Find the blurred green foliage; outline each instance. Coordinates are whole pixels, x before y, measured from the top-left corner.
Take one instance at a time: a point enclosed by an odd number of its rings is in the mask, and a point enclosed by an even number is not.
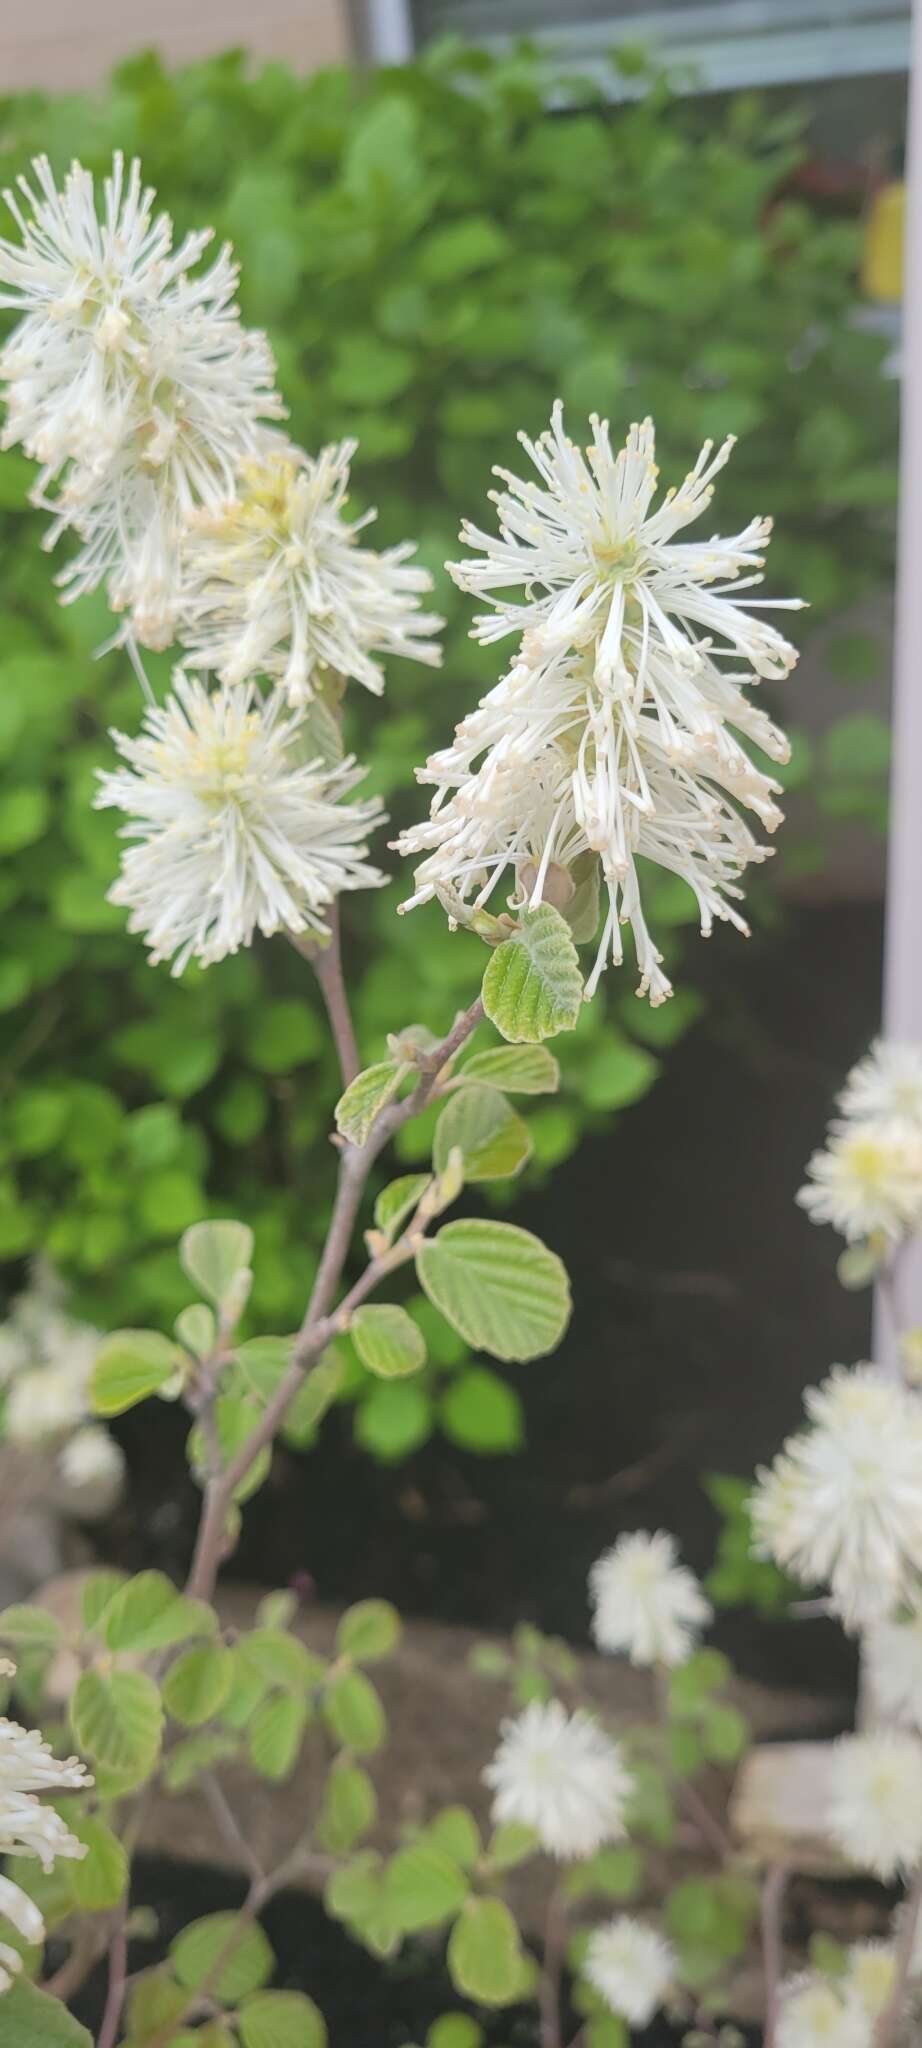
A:
[[[515,428],[539,431],[558,392],[578,417],[595,406],[621,428],[649,410],[657,420],[665,478],[684,473],[704,436],[738,432],[742,444],[721,482],[716,520],[724,532],[769,508],[777,519],[770,588],[801,591],[823,618],[889,574],[895,396],[880,375],[878,342],[850,325],[857,231],[780,195],[800,152],[794,125],[745,96],[704,113],[651,78],[645,97],[612,110],[590,85],[546,110],[546,79],[527,50],[499,59],[448,45],[413,65],[364,77],[336,68],[303,80],[278,64],[254,74],[236,53],[170,76],[151,55],[124,65],[102,98],[27,95],[0,101],[0,170],[7,183],[43,148],[59,173],[73,154],[103,173],[114,147],[138,154],[180,230],[207,220],[237,245],[244,317],[269,328],[295,435],[310,447],[344,434],[359,436],[355,508],[378,504],[377,543],[418,536],[448,622],[443,675],[394,662],[383,707],[352,692],[349,739],[368,759],[398,823],[420,810],[409,772],[497,672],[497,655],[467,638],[470,608],[444,576],[462,511],[481,517],[492,463],[515,460]],[[90,658],[108,631],[102,602],[57,608],[37,513],[22,513],[32,468],[16,452],[0,458],[0,897],[7,939],[0,971],[0,1058],[6,1090],[0,1135],[0,1260],[47,1249],[75,1290],[75,1310],[106,1325],[169,1320],[186,1299],[173,1252],[177,1232],[207,1213],[237,1213],[255,1227],[258,1252],[251,1327],[279,1329],[298,1320],[331,1186],[330,1107],[338,1091],[315,992],[305,965],[277,944],[174,981],[151,967],[104,896],[117,860],[112,817],[89,809],[96,765],[108,759],[107,726],[137,727],[138,689],[122,657]],[[482,948],[431,909],[397,920],[398,886],[347,904],[346,941],[365,1060],[381,1058],[385,1031],[415,1020],[442,1031],[480,978]],[[629,1104],[652,1084],[659,1055],[701,1007],[689,990],[657,1013],[634,1001],[630,966],[586,1012],[565,1051],[563,1097],[534,1109],[535,1175],[567,1156],[585,1125]],[[449,1360],[449,1387],[369,1387],[356,1409],[362,1442],[382,1455],[398,1455],[442,1419],[460,1443],[511,1450],[520,1435],[517,1406],[494,1376]],[[828,743],[821,776],[867,814],[880,792],[868,757],[881,740],[860,718]],[[689,923],[692,905],[682,886],[653,878],[654,926]],[[423,1120],[406,1131],[402,1157],[412,1165],[430,1136]],[[847,641],[842,666],[852,675],[862,650]],[[796,750],[792,781],[807,773],[806,742]],[[169,673],[166,657],[150,663],[158,689]]]

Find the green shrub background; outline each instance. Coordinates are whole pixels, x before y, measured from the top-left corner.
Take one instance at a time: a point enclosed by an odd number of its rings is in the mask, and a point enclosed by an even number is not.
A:
[[[851,327],[858,231],[780,195],[800,152],[795,121],[743,96],[716,107],[674,100],[655,77],[636,101],[609,108],[590,86],[559,91],[551,114],[539,61],[525,49],[503,60],[447,45],[417,64],[364,78],[337,68],[304,80],[275,64],[253,75],[238,53],[168,76],[153,56],[123,66],[105,96],[0,100],[0,167],[6,184],[43,148],[59,173],[73,154],[102,173],[115,146],[137,154],[181,230],[208,220],[237,247],[245,318],[269,328],[295,435],[311,448],[345,433],[359,437],[354,506],[378,505],[377,543],[418,536],[448,623],[442,674],[394,662],[383,706],[352,692],[349,741],[369,756],[397,821],[421,809],[409,772],[497,672],[497,650],[479,651],[467,637],[470,609],[442,572],[463,511],[482,518],[491,464],[515,461],[515,429],[540,430],[559,392],[576,433],[590,408],[610,414],[616,434],[649,410],[656,418],[665,480],[684,473],[704,436],[738,432],[741,446],[720,482],[714,520],[724,532],[767,509],[777,518],[768,588],[807,596],[815,622],[889,574],[895,396],[879,374],[880,344]],[[116,864],[113,819],[90,810],[95,768],[108,758],[107,726],[137,727],[142,704],[123,657],[90,658],[109,630],[102,602],[57,607],[38,513],[22,513],[32,467],[16,452],[0,457],[0,896],[6,940],[0,971],[0,1057],[5,1087],[0,1150],[0,1256],[14,1285],[26,1255],[47,1250],[73,1287],[78,1310],[104,1325],[169,1319],[186,1297],[174,1250],[178,1231],[209,1212],[245,1217],[258,1234],[253,1326],[283,1329],[299,1318],[333,1173],[327,1131],[336,1082],[308,969],[277,944],[176,981],[152,968],[104,898]],[[449,936],[436,910],[396,919],[397,887],[347,903],[345,924],[364,1056],[380,1057],[384,1033],[413,1019],[441,1029],[474,989],[481,949],[468,935]],[[587,1012],[566,1051],[564,1096],[533,1114],[537,1173],[568,1154],[587,1123],[636,1099],[655,1079],[658,1057],[700,1006],[689,991],[655,1014],[634,1001],[630,965]],[[509,1449],[519,1433],[515,1401],[474,1382],[457,1353],[435,1364],[436,1387],[378,1389],[359,1412],[359,1436],[387,1456],[424,1437],[438,1410],[461,1441]],[[831,811],[867,808],[868,745],[883,750],[881,731],[847,714],[828,742]],[[659,884],[655,917],[679,926],[690,918],[685,891]],[[842,642],[843,673],[858,676],[869,649]],[[466,1405],[443,1377],[461,1373],[472,1391]],[[808,772],[806,742],[796,748],[794,775]],[[151,662],[160,689],[169,662]]]

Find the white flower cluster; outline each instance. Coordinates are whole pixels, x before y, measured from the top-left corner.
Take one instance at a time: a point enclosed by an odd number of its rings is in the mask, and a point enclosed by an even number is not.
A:
[[[59,193],[45,158],[9,202],[22,240],[0,243],[0,302],[22,315],[0,358],[8,412],[4,443],[18,442],[42,464],[35,495],[56,512],[48,545],[69,528],[83,544],[59,580],[72,598],[105,582],[110,605],[127,619],[119,637],[130,649],[186,644],[191,666],[218,674],[213,692],[177,672],[174,696],[137,740],[114,736],[130,770],[104,776],[99,801],[128,811],[131,847],[111,900],[125,904],[155,959],[214,961],[250,941],[256,929],[328,935],[327,912],[338,893],[383,879],[365,860],[365,837],[384,815],[378,802],[344,803],[361,773],[329,747],[331,717],[322,740],[309,722],[281,715],[285,701],[300,711],[323,691],[333,704],[349,677],[379,692],[384,680],[376,653],[439,661],[433,634],[442,622],[419,607],[431,577],[409,563],[410,543],[376,553],[358,542],[371,514],[351,523],[343,516],[354,442],[328,448],[314,461],[264,424],[283,415],[267,341],[243,327],[235,301],[237,271],[226,248],[204,273],[199,267],[211,231],[192,234],[174,251],[172,222],[117,154],[98,216],[93,176],[75,163]]]
[[[380,885],[385,878],[366,861],[367,836],[385,816],[377,799],[343,805],[338,799],[352,790],[364,773],[349,757],[331,766],[311,754],[301,715],[286,713],[280,692],[263,704],[253,684],[227,684],[214,693],[178,669],[166,707],[148,709],[139,738],[113,734],[127,767],[102,776],[95,803],[125,809],[131,821],[122,834],[132,842],[110,898],[130,910],[129,929],[143,933],[154,962],[173,959],[173,973],[179,974],[193,955],[207,965],[251,942],[255,930],[325,933],[324,914],[341,891]]]
[[[100,1340],[98,1331],[71,1318],[62,1306],[62,1291],[56,1275],[46,1266],[36,1268],[28,1290],[14,1300],[7,1321],[0,1328],[0,1388],[4,1400],[0,1436],[15,1445],[53,1452],[61,1488],[60,1505],[70,1516],[90,1521],[110,1512],[121,1494],[125,1472],[123,1453],[106,1428],[93,1418],[88,1387]]]
[[[816,1974],[806,1973],[789,1979],[782,1988],[777,2036],[779,2048],[873,2048],[877,2025],[893,1999],[897,1978],[896,1947],[883,1940],[865,1940],[849,1948],[842,1973],[834,1981]]]
[[[677,1973],[678,1959],[672,1946],[655,1928],[623,1914],[593,1932],[589,1939],[585,1963],[586,1977],[614,2013],[638,2028],[647,2026],[663,2002]]]
[[[559,1701],[532,1702],[518,1716],[504,1720],[497,1752],[483,1775],[493,1794],[493,1818],[497,1822],[517,1821],[534,1829],[545,1852],[561,1860],[592,1856],[604,1843],[620,1838],[625,1832],[625,1812],[634,1785],[619,1748],[589,1714],[579,1709],[570,1715]]]
[[[836,1844],[851,1861],[888,1882],[916,1870],[922,1860],[922,1744],[916,1736],[893,1728],[840,1739],[832,1756],[829,1829]]]
[[[602,1651],[628,1656],[635,1666],[680,1665],[688,1658],[712,1611],[693,1572],[679,1563],[676,1540],[664,1531],[625,1534],[593,1564],[589,1580],[595,1642]]]
[[[643,860],[687,882],[697,900],[704,934],[718,917],[746,929],[738,908],[740,874],[766,852],[743,819],[746,808],[771,832],[780,820],[779,786],[747,753],[741,734],[779,764],[789,758],[786,738],[745,693],[749,684],[786,675],[798,657],[786,639],[735,599],[759,582],[771,522],[758,518],[730,539],[684,542],[675,537],[705,512],[733,440],[714,453],[709,442],[685,481],[653,508],[658,479],[652,421],[632,427],[623,450],[613,452],[607,424],[595,418],[586,455],[566,436],[560,404],[537,443],[521,437],[539,481],[498,472],[506,488],[496,492],[498,538],[465,524],[461,537],[481,555],[450,568],[457,582],[493,606],[473,630],[484,643],[515,633],[519,644],[510,669],[418,776],[436,788],[429,820],[403,834],[398,848],[419,861],[410,907],[437,896],[456,922],[484,905],[505,876],[517,905],[549,899],[561,908],[583,879],[600,880],[607,897],[596,961],[586,988],[591,995],[608,957],[622,961],[621,925],[631,925],[642,993],[657,1004],[672,992],[644,914],[641,878]],[[522,587],[521,601],[495,594]]]
[[[848,1369],[838,1365],[820,1387],[809,1389],[804,1397],[809,1426],[788,1439],[771,1467],[760,1472],[752,1502],[753,1529],[759,1550],[809,1586],[828,1584],[832,1607],[849,1630],[888,1621],[902,1602],[912,1602],[922,1571],[922,1398],[871,1364]]]
[[[877,1041],[851,1072],[837,1101],[840,1114],[830,1124],[826,1146],[812,1155],[807,1168],[809,1179],[796,1198],[815,1222],[832,1224],[849,1242],[878,1239],[890,1250],[922,1225],[922,1047]]]
[[[420,610],[420,595],[432,588],[428,571],[409,563],[414,544],[404,543],[380,553],[357,543],[373,512],[351,523],[343,517],[355,441],[325,448],[316,460],[267,434],[259,458],[243,465],[234,497],[215,511],[203,511],[192,520],[187,546],[183,636],[190,665],[207,667],[231,684],[264,674],[276,681],[291,705],[304,705],[328,678],[353,679],[380,695],[385,677],[374,653],[401,655],[437,666],[442,652],[431,636],[442,624],[440,617]]]
[[[82,1858],[86,1849],[51,1806],[42,1805],[40,1795],[45,1792],[57,1797],[66,1792],[83,1789],[93,1782],[77,1759],[58,1760],[37,1731],[30,1731],[5,1718],[0,1718],[0,1856],[32,1856],[39,1859],[45,1872],[51,1870],[57,1858]],[[24,1890],[7,1876],[0,1877],[0,1916],[7,1919],[26,1943],[43,1941],[45,1930],[41,1911]],[[21,1966],[21,1956],[11,1944],[0,1940],[0,1992],[6,1991]],[[2,1666],[5,1675],[9,1675],[12,1667]]]
[[[101,220],[92,175],[75,162],[59,193],[46,158],[34,162],[34,187],[21,178],[19,195],[6,193],[22,242],[0,242],[0,303],[22,314],[0,357],[8,411],[4,445],[17,442],[42,465],[34,496],[56,514],[48,545],[69,528],[83,545],[60,579],[71,598],[106,582],[112,609],[127,614],[132,635],[143,645],[163,648],[174,639],[179,613],[182,536],[191,512],[231,491],[240,461],[254,450],[259,419],[280,416],[272,357],[264,335],[243,329],[235,301],[237,272],[226,247],[207,271],[198,267],[212,231],[192,233],[174,250],[172,222],[165,213],[154,214],[153,190],[143,187],[137,161],[127,173],[120,153],[104,186]]]

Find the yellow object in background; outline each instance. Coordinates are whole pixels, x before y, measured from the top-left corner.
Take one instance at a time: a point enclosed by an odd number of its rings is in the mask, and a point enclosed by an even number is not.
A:
[[[905,216],[905,187],[902,181],[895,180],[881,188],[874,197],[867,217],[861,268],[861,285],[865,296],[885,304],[899,304],[903,295],[903,251]]]

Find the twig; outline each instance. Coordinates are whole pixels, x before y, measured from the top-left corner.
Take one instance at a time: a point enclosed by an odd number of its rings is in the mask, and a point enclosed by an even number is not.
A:
[[[896,1944],[894,1980],[890,1998],[878,2020],[874,2036],[874,2048],[890,2048],[905,2014],[906,2001],[922,1907],[922,1865],[916,1873],[908,1896]]]
[[[102,2023],[96,2048],[114,2048],[119,2032],[127,1982],[127,1899],[121,1908],[109,1948],[109,1965],[108,1988]]]
[[[723,1861],[735,1853],[735,1846],[729,1834],[718,1819],[711,1811],[706,1802],[695,1786],[689,1780],[679,1780],[676,1784],[676,1790],[680,1805],[684,1805],[688,1818],[718,1858]]]
[[[360,1070],[361,1064],[342,970],[339,907],[337,901],[329,915],[330,940],[322,946],[293,933],[287,934],[293,947],[313,968],[324,1002],[339,1060],[344,1088],[348,1086]]]
[[[761,1923],[763,1966],[765,1989],[765,2017],[764,2048],[776,2048],[780,1988],[783,1971],[783,1946],[781,1920],[782,1906],[789,1874],[788,1867],[782,1862],[769,1867],[763,1886],[761,1905]]]
[[[560,1889],[555,1887],[550,1896],[546,1913],[544,1933],[544,1945],[539,1985],[539,1997],[541,2026],[540,2033],[541,2048],[562,2048],[560,1998],[563,1952],[566,1935],[566,1916],[565,1905]]]
[[[248,1439],[218,1477],[206,1484],[203,1510],[186,1592],[197,1598],[210,1599],[224,1551],[227,1517],[235,1493],[261,1451],[270,1445],[306,1375],[330,1341],[345,1325],[344,1320],[386,1274],[414,1250],[406,1240],[381,1258],[373,1259],[334,1315],[329,1312],[344,1267],[368,1175],[376,1159],[397,1130],[425,1107],[437,1088],[440,1076],[484,1016],[480,997],[457,1020],[449,1033],[432,1052],[420,1059],[420,1078],[410,1095],[385,1107],[362,1146],[343,1145],[333,1216],[308,1306],[293,1348],[291,1365]]]
[[[265,1874],[259,1861],[249,1844],[240,1827],[218,1779],[212,1772],[205,1772],[199,1782],[214,1819],[228,1846],[233,1850],[254,1883],[260,1885],[264,1882]]]

